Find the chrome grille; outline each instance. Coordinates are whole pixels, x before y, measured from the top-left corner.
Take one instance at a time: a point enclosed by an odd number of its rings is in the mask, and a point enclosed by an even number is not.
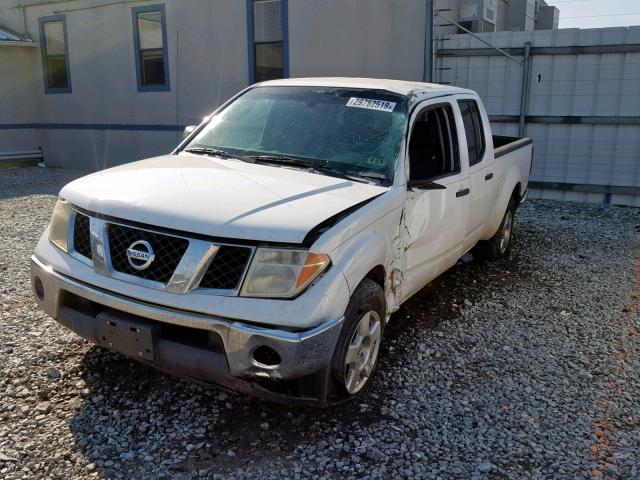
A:
[[[73,249],[79,254],[91,260],[90,226],[90,221],[89,217],[76,211],[73,235]]]
[[[70,251],[71,255],[93,267],[96,272],[128,282],[174,293],[186,293],[194,288],[215,290],[214,295],[237,295],[255,248],[254,246],[244,245],[222,244],[204,239],[191,238],[189,234],[171,233],[149,230],[117,221],[91,217],[76,210],[72,224],[72,237],[73,247]],[[127,256],[127,251],[135,242],[146,241],[151,245],[155,257],[146,268],[139,270],[132,267]],[[95,257],[91,254],[93,249],[97,252]],[[135,264],[140,266],[139,259]]]
[[[223,289],[228,289],[230,290],[238,288],[252,253],[252,249],[248,247],[221,245],[204,275],[200,283],[200,288]]]
[[[107,227],[110,257],[113,269],[119,272],[162,283],[168,283],[177,267],[189,244],[188,239],[158,233],[108,222]],[[127,256],[127,250],[135,241],[146,240],[152,247],[156,258],[145,270],[136,270],[129,263]]]

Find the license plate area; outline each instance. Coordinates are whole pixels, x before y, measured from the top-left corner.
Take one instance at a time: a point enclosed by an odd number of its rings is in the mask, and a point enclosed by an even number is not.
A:
[[[157,334],[158,328],[142,320],[108,311],[97,314],[98,324],[98,345],[116,350],[127,356],[135,357],[150,361],[154,361],[154,340]]]

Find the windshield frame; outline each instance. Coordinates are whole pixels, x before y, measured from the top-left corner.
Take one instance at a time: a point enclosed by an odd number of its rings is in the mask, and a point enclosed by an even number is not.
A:
[[[406,102],[405,122],[397,153],[392,161],[392,174],[391,178],[381,179],[373,179],[379,184],[385,186],[390,186],[395,184],[399,173],[404,174],[398,170],[403,170],[401,163],[405,156],[406,138],[406,133],[409,127],[412,108],[412,104],[410,96],[382,88],[371,88],[343,85],[308,85],[302,84],[298,85],[294,84],[289,85],[269,84],[268,82],[251,85],[239,92],[221,105],[209,115],[204,117],[203,121],[186,137],[185,137],[171,153],[176,155],[188,149],[190,146],[195,147],[197,144],[191,145],[193,141],[198,135],[204,129],[219,115],[235,102],[249,92],[253,90],[267,87],[272,88],[294,88],[298,87],[317,88],[329,88],[340,90],[370,92],[370,93],[381,92],[388,95],[397,95],[404,98]],[[243,151],[226,147],[229,152],[230,156],[242,157],[242,153],[234,154],[234,152],[242,152]],[[306,160],[314,160],[313,158],[296,155],[286,155],[292,158],[298,158]],[[326,163],[323,159],[315,159],[320,166]],[[372,182],[372,179],[362,177],[364,181]],[[276,167],[276,165],[265,163],[263,164]]]

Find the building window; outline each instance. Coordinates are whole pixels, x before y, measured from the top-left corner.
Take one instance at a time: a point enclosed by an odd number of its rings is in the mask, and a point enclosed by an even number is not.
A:
[[[287,0],[248,0],[247,5],[248,16],[249,58],[250,83],[254,83],[274,79],[288,77],[288,10]]]
[[[62,15],[44,17],[39,19],[40,29],[40,39],[45,88],[45,93],[71,93],[71,85],[66,25],[66,18]]]
[[[151,6],[136,7],[132,8],[133,20],[134,44],[138,91],[166,91],[170,90],[165,10],[163,5],[149,5]]]

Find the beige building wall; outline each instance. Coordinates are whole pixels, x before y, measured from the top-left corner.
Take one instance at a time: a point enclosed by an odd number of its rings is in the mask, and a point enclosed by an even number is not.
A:
[[[403,79],[421,81],[423,77],[424,63],[426,2],[422,0],[367,0],[365,9],[362,0],[291,0],[289,4],[289,47],[291,76],[333,76],[337,75]]]
[[[86,125],[180,126],[199,122],[205,114],[247,85],[246,22],[244,3],[236,0],[182,0],[165,2],[169,67],[171,90],[164,92],[139,92],[137,86],[133,39],[132,6],[155,5],[163,2],[131,2],[86,9],[88,3],[76,1],[38,4],[24,1],[27,31],[33,39],[39,42],[39,18],[62,13],[66,18],[72,92],[68,94],[46,94],[39,50],[30,72],[39,79],[34,98],[37,109],[34,121],[43,126],[38,132],[47,164],[94,170],[170,151],[182,137],[180,131],[90,129]],[[0,19],[5,20],[4,11],[0,8]],[[64,124],[71,128],[50,128]],[[229,18],[242,20],[230,24]],[[105,2],[91,1],[94,6]]]
[[[8,0],[0,3],[0,25],[28,34],[39,44],[39,18],[55,14],[66,15],[72,93],[45,94],[39,46],[17,54],[0,52],[0,62],[7,54],[13,73],[0,79],[0,90],[13,101],[4,104],[0,113],[0,151],[15,147],[27,149],[43,146],[46,164],[92,170],[168,152],[180,141],[182,126],[200,122],[203,117],[249,84],[247,25],[247,2],[243,0],[183,0],[112,2],[101,0]],[[366,76],[422,80],[424,67],[426,2],[419,0],[288,0],[288,16],[290,76],[320,76],[329,75]],[[133,33],[132,7],[160,4],[165,5],[170,81],[170,92],[139,92],[137,87]],[[39,124],[37,129],[7,129],[6,124]],[[23,101],[28,108],[18,107]]]
[[[33,128],[25,128],[13,129],[5,127],[17,124],[33,124],[36,118],[37,106],[37,91],[42,88],[41,77],[33,73],[38,71],[40,63],[39,49],[34,47],[0,45],[0,152],[22,151],[33,150],[40,146],[37,133]]]

